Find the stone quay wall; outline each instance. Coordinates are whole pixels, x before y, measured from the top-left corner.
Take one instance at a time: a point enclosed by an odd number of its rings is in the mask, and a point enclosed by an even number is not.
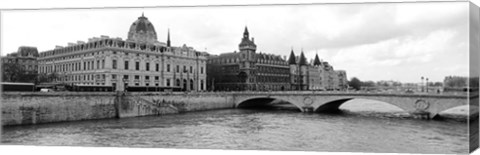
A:
[[[112,93],[50,93],[3,93],[1,102],[2,106],[2,125],[14,125],[33,124],[57,122],[68,121],[88,120],[95,119],[113,118],[116,116],[116,112],[114,104],[115,100],[115,95]]]
[[[41,92],[30,92],[26,93],[14,92],[3,92],[1,100],[1,111],[2,109],[1,121],[2,125],[22,125],[46,123],[70,121],[101,119],[132,117],[171,114],[182,112],[217,109],[234,108],[235,106],[231,95],[212,93],[203,94],[195,93],[183,93],[178,92],[162,93],[100,92],[51,92],[47,93]]]

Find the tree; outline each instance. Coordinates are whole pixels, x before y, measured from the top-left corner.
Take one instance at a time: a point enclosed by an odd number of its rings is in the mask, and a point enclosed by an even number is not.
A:
[[[3,78],[2,81],[7,82],[35,82],[37,78],[37,74],[39,74],[35,71],[30,71],[26,70],[23,66],[18,63],[12,63],[6,62],[8,63],[3,63],[2,70],[2,74]]]
[[[9,82],[19,82],[21,77],[24,73],[25,71],[24,67],[17,63],[3,63],[2,70],[2,75],[3,77],[2,81]]]
[[[354,77],[353,76],[349,82],[348,80],[348,85],[354,89],[356,90],[360,90],[361,88],[362,83],[358,78]]]

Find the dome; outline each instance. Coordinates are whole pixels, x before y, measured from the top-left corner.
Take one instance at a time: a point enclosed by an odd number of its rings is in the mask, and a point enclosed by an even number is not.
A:
[[[138,19],[134,22],[132,24],[129,30],[127,41],[141,42],[144,43],[150,43],[155,44],[153,43],[158,43],[157,39],[157,35],[153,25],[148,19],[148,18],[143,15],[143,13],[142,12],[142,16],[138,17]]]

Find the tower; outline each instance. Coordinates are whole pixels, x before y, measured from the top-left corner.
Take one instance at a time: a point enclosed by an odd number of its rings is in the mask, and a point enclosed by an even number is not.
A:
[[[309,79],[307,78],[309,77],[308,74],[307,61],[303,51],[303,49],[302,48],[301,54],[299,60],[299,75],[300,81],[299,79],[300,86],[300,90],[307,90],[308,86]]]
[[[256,90],[256,86],[255,67],[256,59],[255,55],[256,47],[255,43],[253,41],[253,37],[250,41],[248,29],[246,26],[241,41],[239,45],[239,52],[241,56],[240,63],[240,74],[244,77],[245,83],[244,88],[242,89],[249,90]],[[246,77],[243,76],[244,75],[246,75]]]
[[[293,90],[297,90],[299,89],[298,82],[298,76],[299,76],[298,72],[298,68],[294,52],[292,47],[292,49],[288,60],[290,71],[290,79],[291,89]]]

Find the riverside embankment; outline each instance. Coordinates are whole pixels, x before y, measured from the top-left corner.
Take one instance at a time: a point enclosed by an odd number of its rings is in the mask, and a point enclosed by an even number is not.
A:
[[[299,110],[312,109],[329,109],[334,111],[336,108],[341,109],[340,105],[351,99],[364,98],[368,100],[375,100],[387,102],[392,106],[396,106],[408,114],[415,110],[421,109],[436,115],[440,112],[456,106],[465,106],[469,103],[467,97],[461,96],[409,94],[369,94],[338,92],[339,93],[325,92],[306,92],[204,92],[200,93],[170,92],[127,92],[55,92],[51,93],[33,92],[26,93],[14,92],[7,92],[2,94],[2,125],[19,125],[84,120],[131,117],[170,114],[193,111],[234,108],[242,104],[242,107],[249,106],[269,106],[268,103],[275,99],[286,101],[291,104]],[[364,105],[368,107],[376,107],[360,102],[356,102],[355,105]],[[421,100],[425,106],[418,106]]]
[[[36,92],[32,93],[8,92],[2,93],[2,125],[20,125],[35,124],[57,122],[85,120],[115,118],[132,117],[154,115],[172,114],[181,112],[228,108],[234,108],[234,104],[230,102],[223,102],[229,98],[219,94],[209,94],[209,98],[198,98],[198,94],[174,93],[126,93],[104,92],[62,92],[46,93]]]

